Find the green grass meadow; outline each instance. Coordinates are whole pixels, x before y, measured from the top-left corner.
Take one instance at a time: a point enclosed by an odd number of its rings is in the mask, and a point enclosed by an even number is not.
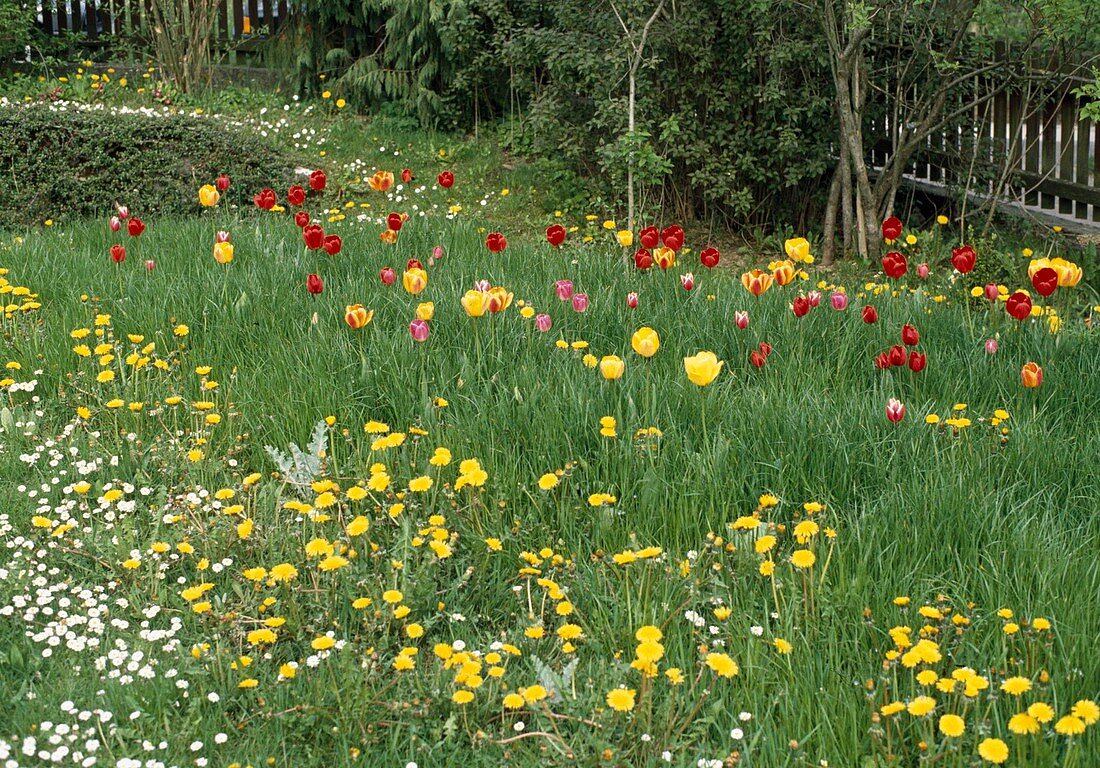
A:
[[[140,239],[112,233],[101,219],[37,229],[0,247],[6,281],[36,293],[40,308],[6,313],[1,358],[15,382],[38,381],[32,393],[0,390],[8,414],[0,458],[0,765],[76,764],[94,737],[99,765],[438,765],[1087,766],[1100,764],[1100,744],[1086,703],[1099,695],[1100,564],[1099,344],[1083,313],[1061,303],[1062,329],[1051,334],[1046,316],[1018,323],[996,302],[968,303],[969,283],[953,275],[942,235],[922,232],[910,262],[929,261],[933,276],[889,281],[869,270],[846,273],[847,309],[829,307],[837,275],[808,266],[808,279],[750,296],[739,275],[783,255],[707,270],[698,264],[699,241],[668,271],[628,268],[601,211],[567,210],[559,221],[578,228],[559,249],[541,239],[554,217],[532,205],[533,170],[437,188],[437,136],[417,156],[425,167],[402,201],[351,182],[414,161],[371,157],[360,171],[334,170],[318,221],[344,239],[340,254],[306,250],[289,214],[198,209],[190,220],[151,220]],[[330,416],[314,487],[292,483],[263,448],[305,444]],[[873,357],[899,342],[903,323],[916,326],[928,368],[877,370]],[[459,299],[482,278],[515,295],[502,313],[468,318]],[[703,388],[689,382],[682,359],[704,349],[725,362],[719,378]],[[1015,734],[1008,720],[1039,701],[1055,711],[1032,735]],[[419,296],[401,288],[406,260],[427,261],[442,246]],[[631,351],[631,333],[646,325],[660,333],[661,349],[648,361]],[[416,343],[408,331],[420,301],[435,304],[428,341]],[[943,658],[910,666],[897,657],[922,638],[935,643]],[[216,229],[231,230],[236,256],[224,267],[210,256]],[[394,246],[378,240],[387,211],[411,212]],[[607,382],[583,355],[622,357],[623,378]],[[660,656],[645,668],[637,630],[660,628]],[[372,448],[371,420],[406,436],[400,446]],[[590,297],[583,314],[554,295],[558,279]],[[789,309],[794,296],[818,289],[823,302],[801,319]],[[358,303],[375,312],[367,328],[350,329],[344,307]],[[1043,366],[1043,385],[1025,389],[1019,371],[1030,360]],[[949,737],[936,726],[942,714],[962,715],[966,733]],[[485,249],[485,233],[500,230],[512,241],[499,255]],[[73,353],[81,343],[110,345],[111,361]],[[541,334],[520,306],[551,315],[552,330]],[[620,712],[607,694],[621,687],[636,694]],[[890,397],[907,407],[900,424],[885,418]],[[763,341],[774,350],[760,370],[749,359]],[[107,254],[115,241],[127,244],[127,261],[116,266]],[[796,549],[815,552],[811,569],[791,564]],[[1020,696],[1000,688],[1014,676],[1031,684]],[[725,677],[714,654],[731,657],[739,673]],[[307,294],[306,274],[322,276],[324,293]],[[1024,256],[1011,291],[1030,285]],[[284,562],[298,571],[286,582],[270,576]],[[451,152],[493,162],[456,140]],[[931,715],[911,703],[921,695],[936,699]],[[601,435],[601,417],[615,418],[615,437]],[[864,304],[878,308],[878,323],[862,322]],[[1003,762],[987,743],[997,738],[1010,752]],[[397,270],[396,285],[379,282],[384,266]],[[685,292],[678,276],[690,270],[698,285]],[[544,491],[539,478],[559,471],[556,487]],[[749,311],[748,329],[735,327],[737,310]],[[382,463],[390,483],[371,487]],[[268,626],[275,640],[249,634]],[[882,713],[894,701],[910,711]]]

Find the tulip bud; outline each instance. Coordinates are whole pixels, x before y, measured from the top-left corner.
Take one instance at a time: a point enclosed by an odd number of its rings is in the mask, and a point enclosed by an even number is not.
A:
[[[818,307],[821,301],[822,295],[819,291],[814,290],[807,293],[807,298],[809,302],[811,307]]]
[[[759,345],[759,351],[766,357],[770,356],[772,351],[772,347],[769,343],[765,342],[761,342]]]
[[[109,223],[110,228],[112,232],[119,232],[121,228],[121,219],[117,216],[112,216]]]
[[[156,265],[154,260],[145,260],[145,268],[149,271],[153,271]]]
[[[317,295],[323,293],[323,280],[316,274],[312,273],[307,276],[306,288],[308,292],[313,295]]]
[[[878,320],[878,314],[876,308],[870,305],[865,305],[862,310],[862,319],[867,324],[875,324]]]
[[[307,226],[310,222],[310,217],[308,213],[304,211],[299,211],[295,213],[294,220],[296,225],[301,229]]]
[[[904,418],[905,412],[905,406],[895,398],[891,398],[886,407],[886,416],[889,421],[893,423],[898,423]]]
[[[573,283],[568,280],[558,280],[555,284],[555,290],[560,301],[569,301],[573,295]]]
[[[396,281],[396,273],[392,268],[387,266],[380,270],[380,278],[382,283],[387,286],[393,285]]]
[[[926,367],[927,359],[926,354],[917,352],[914,350],[910,352],[908,363],[910,370],[916,373],[922,371]]]
[[[747,329],[749,325],[749,311],[739,310],[735,312],[735,324],[738,329],[743,330]]]
[[[538,331],[545,333],[551,329],[552,325],[552,318],[547,314],[538,314],[535,319],[535,325]]]
[[[216,239],[215,237],[217,243],[228,242],[230,241],[230,233],[227,231],[220,230],[216,232]]]
[[[628,308],[633,309],[637,308],[638,304],[638,293],[632,292],[627,295],[626,301]]]
[[[430,302],[422,302],[417,306],[416,313],[416,317],[421,320],[430,321],[434,318],[434,303]]]
[[[118,217],[122,220],[126,220],[129,216],[129,210],[127,206],[116,206]]]
[[[907,346],[916,346],[919,342],[919,333],[915,327],[906,323],[902,328],[901,333],[902,342]]]
[[[420,319],[411,321],[409,329],[412,337],[416,342],[423,342],[428,338],[430,331],[429,325],[427,321]]]
[[[410,168],[404,168],[401,173],[402,182],[407,183],[413,181],[413,174]]]
[[[444,249],[439,244],[433,248],[432,257],[438,260],[444,257]]]
[[[573,295],[572,300],[572,305],[575,312],[585,312],[588,307],[589,303],[587,295],[583,293],[578,293]]]
[[[621,378],[625,369],[625,365],[620,357],[613,355],[609,355],[601,358],[599,362],[599,370],[604,379],[609,381]]]
[[[766,362],[766,356],[759,351],[753,350],[750,354],[750,361],[753,366],[757,368],[762,368]]]
[[[1037,388],[1042,384],[1043,374],[1042,368],[1034,362],[1030,361],[1025,364],[1021,370],[1021,380],[1024,386],[1028,388]]]
[[[216,185],[217,189],[221,192],[225,192],[230,186],[231,181],[229,177],[225,174],[220,174],[216,180]]]
[[[119,244],[111,245],[110,254],[113,261],[117,264],[121,264],[126,258],[126,252],[125,247]]]
[[[792,304],[792,310],[794,315],[800,318],[809,313],[811,307],[810,300],[804,296],[800,296],[795,298]]]
[[[689,272],[681,275],[681,282],[682,286],[685,290],[689,291],[693,289],[695,284],[693,274]]]
[[[984,294],[986,299],[990,301],[996,301],[999,293],[998,286],[994,283],[989,283],[984,286]]]
[[[838,311],[842,311],[848,306],[848,298],[846,294],[842,292],[833,292],[830,296],[830,302],[833,309]]]
[[[991,338],[986,340],[984,347],[986,352],[990,354],[995,354],[998,350],[999,347],[997,339]]]
[[[919,278],[923,280],[928,278],[930,270],[927,263],[920,263],[917,268],[917,274]]]

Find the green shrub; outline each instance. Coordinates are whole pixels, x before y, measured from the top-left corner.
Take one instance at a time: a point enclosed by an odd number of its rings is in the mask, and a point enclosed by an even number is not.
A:
[[[116,202],[128,204],[140,216],[195,213],[198,209],[197,188],[212,181],[221,173],[227,173],[233,182],[228,194],[230,203],[251,205],[251,195],[266,185],[282,189],[293,176],[294,159],[261,138],[212,118],[101,111],[78,111],[45,105],[0,108],[0,160],[14,204],[0,208],[0,228],[14,229],[47,219],[110,215]]]

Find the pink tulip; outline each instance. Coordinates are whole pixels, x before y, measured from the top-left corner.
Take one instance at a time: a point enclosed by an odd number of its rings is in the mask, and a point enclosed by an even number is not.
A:
[[[412,338],[417,342],[424,342],[428,338],[430,331],[429,325],[427,321],[420,319],[416,319],[411,322],[409,328]]]
[[[998,350],[999,346],[997,340],[992,338],[986,340],[985,345],[985,351],[990,354],[995,354]]]
[[[109,223],[110,228],[112,232],[119,232],[121,228],[121,219],[117,216],[112,216]]]
[[[145,268],[149,271],[153,271],[156,265],[154,260],[145,260]]]
[[[830,296],[830,302],[833,309],[839,311],[843,311],[848,306],[848,298],[846,294],[842,292],[833,292]]]
[[[433,248],[432,257],[438,260],[439,259],[443,258],[444,252],[443,247],[438,245]]]
[[[571,281],[567,280],[558,280],[555,284],[555,290],[560,301],[569,301],[573,296],[573,291],[574,287]]]
[[[220,230],[216,234],[216,243],[230,242],[230,234],[228,231]]]
[[[626,302],[629,309],[635,309],[638,305],[638,297],[637,293],[632,292],[627,295]]]
[[[392,268],[387,266],[380,270],[380,278],[382,283],[387,286],[395,284],[396,279],[396,273]]]
[[[685,290],[689,291],[693,289],[695,284],[693,274],[689,272],[681,275],[681,282],[682,286]]]
[[[577,293],[572,296],[572,305],[575,312],[584,312],[588,308],[589,302],[587,294],[581,293]]]
[[[807,296],[810,306],[815,308],[819,306],[822,298],[822,294],[818,291],[814,290],[808,293]]]
[[[920,263],[917,268],[917,274],[919,278],[923,280],[928,278],[930,272],[929,267],[926,263]]]
[[[905,412],[905,408],[904,404],[894,398],[890,398],[886,407],[886,416],[889,421],[893,423],[898,423],[904,418]]]
[[[474,286],[474,290],[483,293],[487,293],[491,290],[492,286],[491,281],[484,279],[475,281]]]
[[[538,314],[535,319],[535,325],[538,331],[545,333],[551,329],[552,325],[552,318],[547,314]]]
[[[735,311],[735,324],[738,329],[743,330],[747,329],[749,325],[749,315],[748,311],[738,310],[740,311]]]
[[[999,294],[998,286],[994,283],[987,283],[984,288],[984,294],[987,300],[992,301],[996,301]]]
[[[117,206],[118,217],[122,220],[126,220],[129,216],[129,210],[127,206]]]

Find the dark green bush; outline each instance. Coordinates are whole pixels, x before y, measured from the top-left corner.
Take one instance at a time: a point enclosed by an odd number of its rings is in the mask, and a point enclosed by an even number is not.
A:
[[[259,137],[210,118],[62,110],[46,105],[0,107],[0,166],[4,173],[10,204],[0,209],[0,228],[12,229],[48,219],[111,215],[115,202],[124,203],[140,216],[195,213],[198,209],[197,190],[202,184],[212,183],[221,172],[233,179],[228,202],[251,205],[251,195],[266,185],[283,189],[293,175],[294,159]]]

